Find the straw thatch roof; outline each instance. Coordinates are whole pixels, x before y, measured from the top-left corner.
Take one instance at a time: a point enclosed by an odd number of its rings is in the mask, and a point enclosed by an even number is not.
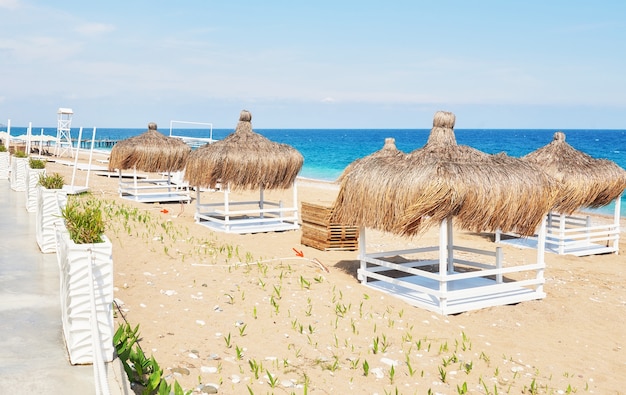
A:
[[[339,177],[337,181],[341,182],[345,176],[351,172],[356,166],[360,166],[362,165],[367,166],[367,161],[372,161],[377,159],[388,160],[393,160],[397,158],[402,157],[406,155],[405,153],[397,149],[394,138],[389,137],[385,139],[384,146],[379,150],[366,157],[358,159],[351,163],[347,166]]]
[[[148,131],[136,136],[120,141],[114,145],[111,151],[109,159],[109,170],[119,169],[123,170],[135,168],[138,170],[149,172],[168,172],[179,171],[185,168],[186,161],[191,149],[188,145],[181,140],[176,138],[166,136],[157,131],[157,127],[155,123],[150,123]]]
[[[553,210],[566,214],[570,214],[576,210],[585,207],[595,208],[604,206],[617,198],[626,188],[626,171],[613,162],[605,159],[596,159],[583,152],[577,150],[565,142],[565,133],[556,131],[552,142],[522,157],[524,161],[534,163],[556,179],[561,184]]]
[[[365,161],[368,165],[355,165],[351,172],[344,176],[335,206],[335,220],[342,223],[364,226],[400,234],[415,235],[447,218],[454,217],[456,225],[462,228],[475,231],[496,231],[514,232],[524,235],[532,235],[552,204],[554,181],[532,164],[502,154],[490,155],[466,146],[457,145],[453,130],[455,119],[454,114],[447,112],[436,112],[429,140],[425,146],[403,157],[388,161],[376,159]]]
[[[387,138],[383,147],[379,150],[363,158],[358,159],[348,165],[339,178],[341,185],[340,190],[333,209],[333,215],[339,218],[338,223],[344,223],[357,224],[376,229],[393,232],[399,218],[403,213],[403,207],[399,204],[394,204],[394,196],[395,188],[393,184],[396,176],[408,166],[406,159],[407,154],[397,149],[393,138]]]
[[[303,165],[303,156],[294,148],[289,145],[273,142],[252,130],[250,111],[242,110],[235,131],[222,140],[201,147],[190,154],[184,178],[192,185],[207,188],[214,188],[217,184],[228,185],[234,189],[285,189],[292,186]]]

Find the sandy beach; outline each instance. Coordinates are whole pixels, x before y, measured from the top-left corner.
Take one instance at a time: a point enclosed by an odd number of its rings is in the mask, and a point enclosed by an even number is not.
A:
[[[113,243],[115,275],[115,296],[120,308],[115,321],[139,325],[143,352],[154,356],[172,382],[176,379],[184,389],[225,394],[320,394],[343,393],[374,394],[504,394],[565,394],[570,393],[625,394],[626,350],[626,244],[623,220],[619,254],[580,257],[546,254],[546,299],[443,316],[410,305],[390,295],[362,286],[356,278],[357,251],[322,251],[301,245],[301,230],[241,235],[218,233],[193,222],[195,204],[142,204],[119,198],[116,179],[90,174],[89,185],[93,195],[129,212],[133,207],[149,213],[148,220],[136,221],[134,215],[112,220],[106,233]],[[437,228],[418,238],[408,239],[372,231],[367,233],[368,245],[383,251],[417,245],[437,245]],[[298,200],[312,203],[331,204],[339,190],[336,184],[301,179],[298,183]],[[456,231],[457,242],[481,249],[494,249],[493,235]],[[503,245],[506,261],[534,261],[536,251]],[[68,184],[72,176],[72,166],[48,162],[47,173],[63,173]],[[266,191],[269,200],[291,200],[291,191]],[[256,197],[259,192],[233,192],[234,199]],[[221,192],[205,192],[207,200],[223,200]],[[75,184],[84,185],[85,171],[78,171]]]

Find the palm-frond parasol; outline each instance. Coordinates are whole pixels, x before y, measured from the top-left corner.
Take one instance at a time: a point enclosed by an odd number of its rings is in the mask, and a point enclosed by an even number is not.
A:
[[[352,224],[392,232],[396,226],[399,217],[404,211],[402,205],[393,203],[395,194],[394,183],[397,176],[409,165],[406,159],[407,154],[397,149],[393,138],[387,138],[383,147],[379,150],[363,158],[358,159],[347,166],[339,178],[341,183],[339,193],[335,202],[333,211],[338,223]]]
[[[371,161],[371,166],[355,166],[352,172],[345,175],[336,204],[336,220],[342,223],[366,226],[399,234],[414,235],[447,218],[455,217],[456,224],[462,228],[475,231],[494,231],[498,229],[529,235],[533,234],[553,202],[554,180],[532,164],[502,154],[490,155],[470,147],[457,144],[453,129],[456,117],[449,112],[436,112],[432,130],[426,145],[403,158],[390,161]]]
[[[205,188],[214,188],[217,184],[228,185],[234,189],[249,190],[261,188],[266,189],[286,189],[292,186],[303,165],[303,156],[294,148],[286,144],[273,142],[252,130],[250,111],[242,110],[235,131],[222,140],[202,146],[190,154],[184,178],[192,185]]]
[[[558,212],[565,214],[571,214],[578,209],[586,207],[595,208],[605,206],[622,194],[626,186],[626,171],[610,160],[594,158],[585,153],[575,149],[565,141],[565,133],[556,131],[552,142],[524,156],[522,160],[536,165],[555,178],[561,185],[553,209]]]
[[[179,139],[166,136],[157,131],[157,125],[154,123],[149,123],[147,131],[139,135],[120,141],[113,146],[109,160],[109,170],[120,169],[118,170],[135,169],[148,172],[172,172],[179,171],[185,168],[187,158],[191,149],[186,143]]]

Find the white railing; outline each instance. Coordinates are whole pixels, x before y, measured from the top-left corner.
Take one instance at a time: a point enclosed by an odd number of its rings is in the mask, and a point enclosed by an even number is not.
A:
[[[604,224],[592,224],[591,216],[569,215],[551,212],[546,216],[547,230],[545,244],[546,250],[555,253],[582,256],[609,253],[619,254],[620,222],[620,196],[615,200],[615,209],[613,222]],[[497,231],[495,235],[495,243],[502,242],[501,232]],[[511,233],[506,234],[512,236],[519,242],[524,240],[518,235]]]
[[[213,139],[213,127],[212,123],[199,122],[187,121],[181,121],[172,120],[170,123],[170,129],[169,136],[181,139],[187,144],[193,148],[198,148],[208,143],[210,144],[217,141]],[[197,137],[178,135],[174,134],[174,125],[179,124],[189,126],[191,125],[196,126],[203,126],[206,128],[188,128],[194,130],[208,130],[209,137]]]
[[[291,206],[284,205],[282,201],[274,202],[265,199],[263,189],[260,189],[259,200],[247,201],[231,201],[229,188],[221,190],[224,195],[223,201],[215,203],[202,203],[201,196],[201,189],[197,188],[195,221],[215,230],[230,233],[250,233],[299,229],[299,219],[297,197],[297,189],[294,182],[293,189],[293,202]]]
[[[545,265],[542,249],[538,250],[537,262],[532,264],[503,265],[504,260],[501,247],[497,247],[494,252],[453,245],[451,225],[449,221],[444,221],[440,230],[440,245],[436,246],[370,253],[366,253],[365,229],[361,227],[359,243],[361,265],[357,272],[359,280],[365,285],[384,291],[399,297],[416,306],[443,314],[452,314],[487,307],[521,302],[545,297],[543,290]],[[405,262],[392,262],[399,257]],[[467,256],[454,255],[456,253],[467,253]]]

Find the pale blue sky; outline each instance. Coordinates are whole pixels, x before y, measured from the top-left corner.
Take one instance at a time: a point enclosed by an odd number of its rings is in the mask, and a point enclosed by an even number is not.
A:
[[[128,0],[124,1],[0,0],[0,122],[16,125],[55,126],[58,107],[74,109],[73,127],[143,127],[153,120],[164,128],[173,120],[213,122],[215,128],[235,128],[241,108],[252,112],[254,128],[430,128],[435,110],[453,111],[457,117],[456,128],[626,128],[626,1],[537,0],[525,1],[344,1],[334,0],[298,1]]]

